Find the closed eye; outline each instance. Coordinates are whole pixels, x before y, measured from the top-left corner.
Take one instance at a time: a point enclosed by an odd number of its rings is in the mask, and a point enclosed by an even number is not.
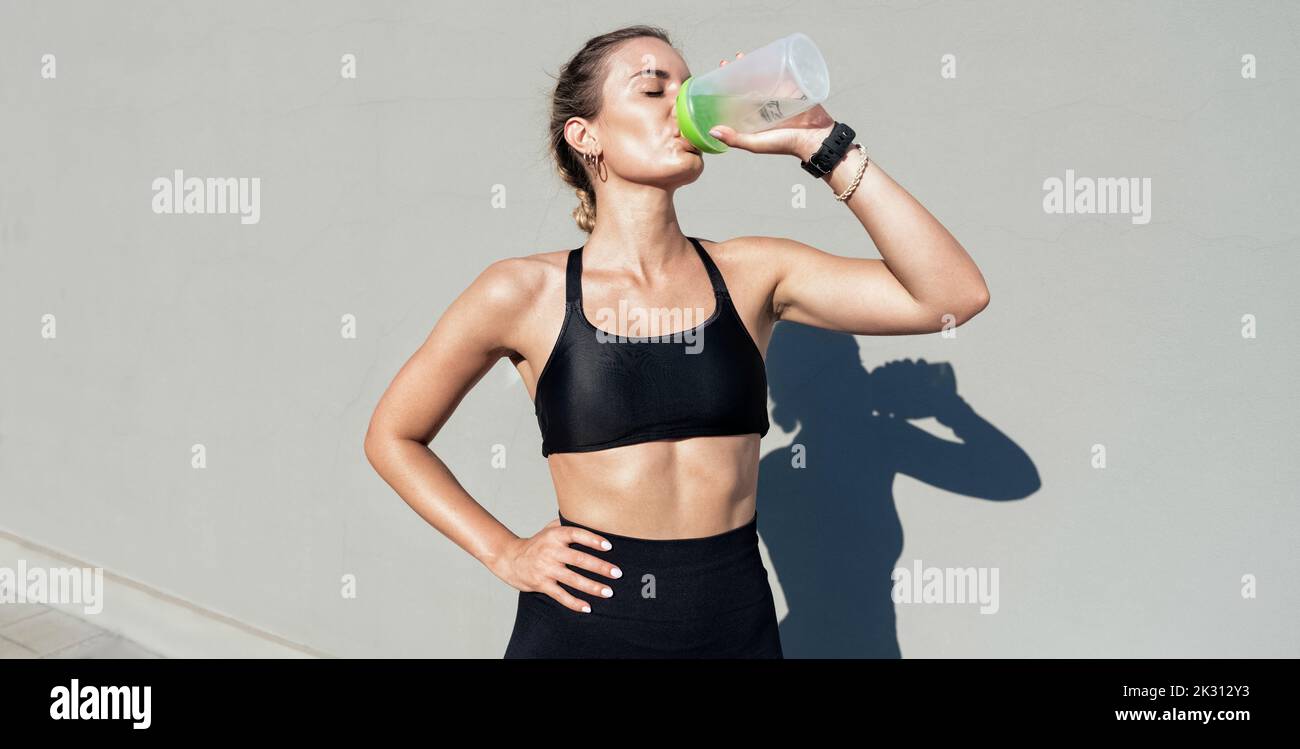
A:
[[[654,92],[643,92],[648,96],[652,96],[656,97],[664,95],[664,91],[656,91]]]

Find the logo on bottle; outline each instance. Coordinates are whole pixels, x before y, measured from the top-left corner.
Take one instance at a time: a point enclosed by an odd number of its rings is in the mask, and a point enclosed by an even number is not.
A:
[[[786,117],[781,111],[779,100],[768,100],[759,108],[759,114],[765,122],[770,123],[778,121]]]

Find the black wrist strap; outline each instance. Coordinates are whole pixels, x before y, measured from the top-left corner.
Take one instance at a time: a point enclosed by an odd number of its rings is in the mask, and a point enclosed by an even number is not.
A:
[[[801,161],[800,166],[806,171],[819,179],[830,173],[841,160],[851,147],[856,134],[852,128],[844,123],[836,122],[832,131],[823,142],[818,151],[807,161]]]

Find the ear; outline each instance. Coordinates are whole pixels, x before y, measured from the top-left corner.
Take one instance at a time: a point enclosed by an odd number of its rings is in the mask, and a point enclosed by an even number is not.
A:
[[[566,141],[577,151],[583,152],[590,148],[593,143],[600,141],[593,125],[586,118],[574,117],[566,121],[563,132]]]

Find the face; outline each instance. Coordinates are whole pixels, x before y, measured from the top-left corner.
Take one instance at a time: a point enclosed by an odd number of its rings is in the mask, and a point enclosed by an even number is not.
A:
[[[588,150],[597,142],[610,179],[617,177],[626,181],[672,188],[693,182],[703,170],[703,156],[680,135],[676,118],[675,99],[683,81],[691,75],[683,59],[670,45],[652,36],[627,40],[609,56],[602,111],[594,120],[571,119],[566,126],[566,138],[580,150]]]

